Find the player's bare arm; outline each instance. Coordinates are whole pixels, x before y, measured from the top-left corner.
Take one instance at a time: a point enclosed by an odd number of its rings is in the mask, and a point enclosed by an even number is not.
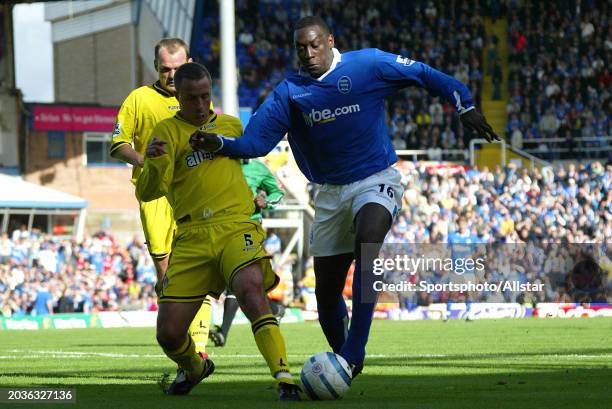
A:
[[[129,164],[136,167],[144,167],[144,156],[136,151],[132,146],[126,143],[121,146],[114,151],[111,156]]]

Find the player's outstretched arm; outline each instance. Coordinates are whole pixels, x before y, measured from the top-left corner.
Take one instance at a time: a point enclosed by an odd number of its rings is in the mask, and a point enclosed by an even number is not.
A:
[[[454,78],[426,64],[405,57],[376,50],[375,55],[377,74],[385,80],[400,83],[403,87],[407,84],[416,85],[425,89],[434,95],[440,96],[455,106],[463,124],[483,138],[490,142],[501,139],[487,122],[484,116],[474,108],[471,94],[467,86]]]
[[[289,97],[286,82],[281,82],[252,116],[243,136],[236,138],[225,137],[221,135],[199,132],[193,135],[190,141],[192,148],[209,152],[216,152],[234,158],[254,158],[263,156],[272,150],[290,129]]]

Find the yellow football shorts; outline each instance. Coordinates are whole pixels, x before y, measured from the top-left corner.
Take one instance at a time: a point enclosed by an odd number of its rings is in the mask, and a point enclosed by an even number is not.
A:
[[[280,281],[271,268],[270,257],[263,248],[265,235],[261,226],[256,222],[246,219],[242,221],[229,221],[217,224],[199,221],[179,225],[173,244],[169,266],[163,281],[159,302],[190,302],[203,300],[208,294],[216,298],[227,288],[231,290],[233,278],[239,270],[255,262],[259,262],[263,273],[263,285],[266,292],[272,290]]]
[[[172,241],[175,234],[176,224],[174,220],[172,209],[165,196],[150,202],[140,202],[140,216],[147,245],[152,258],[157,259],[161,259],[169,255],[172,245]]]

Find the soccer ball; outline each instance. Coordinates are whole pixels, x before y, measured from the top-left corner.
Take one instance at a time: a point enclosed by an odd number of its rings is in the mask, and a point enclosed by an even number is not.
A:
[[[350,387],[352,379],[352,372],[349,365],[346,360],[339,355],[331,352],[323,352],[310,357],[305,363],[300,375],[301,381],[308,396],[313,400],[333,400],[338,399],[343,396]]]

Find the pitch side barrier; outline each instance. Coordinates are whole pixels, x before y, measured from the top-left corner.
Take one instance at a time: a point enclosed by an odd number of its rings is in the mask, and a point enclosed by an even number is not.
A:
[[[397,303],[378,304],[374,315],[376,319],[403,320],[411,320],[476,319],[526,318],[533,317],[548,319],[553,318],[577,318],[612,317],[612,304],[546,303],[539,303],[534,306],[515,303],[471,303],[469,317],[467,303],[437,303],[426,306],[417,306],[412,309],[399,308]],[[77,329],[90,328],[124,328],[155,327],[157,313],[146,311],[131,311],[127,312],[103,312],[95,314],[59,314],[43,316],[25,316],[14,318],[0,317],[0,331],[9,330]],[[282,320],[283,324],[317,320],[318,316],[317,311],[305,311],[295,308],[288,308]],[[239,311],[234,323],[239,325],[248,323],[246,317]],[[218,310],[215,314],[220,316],[214,319],[219,323],[222,311]]]

